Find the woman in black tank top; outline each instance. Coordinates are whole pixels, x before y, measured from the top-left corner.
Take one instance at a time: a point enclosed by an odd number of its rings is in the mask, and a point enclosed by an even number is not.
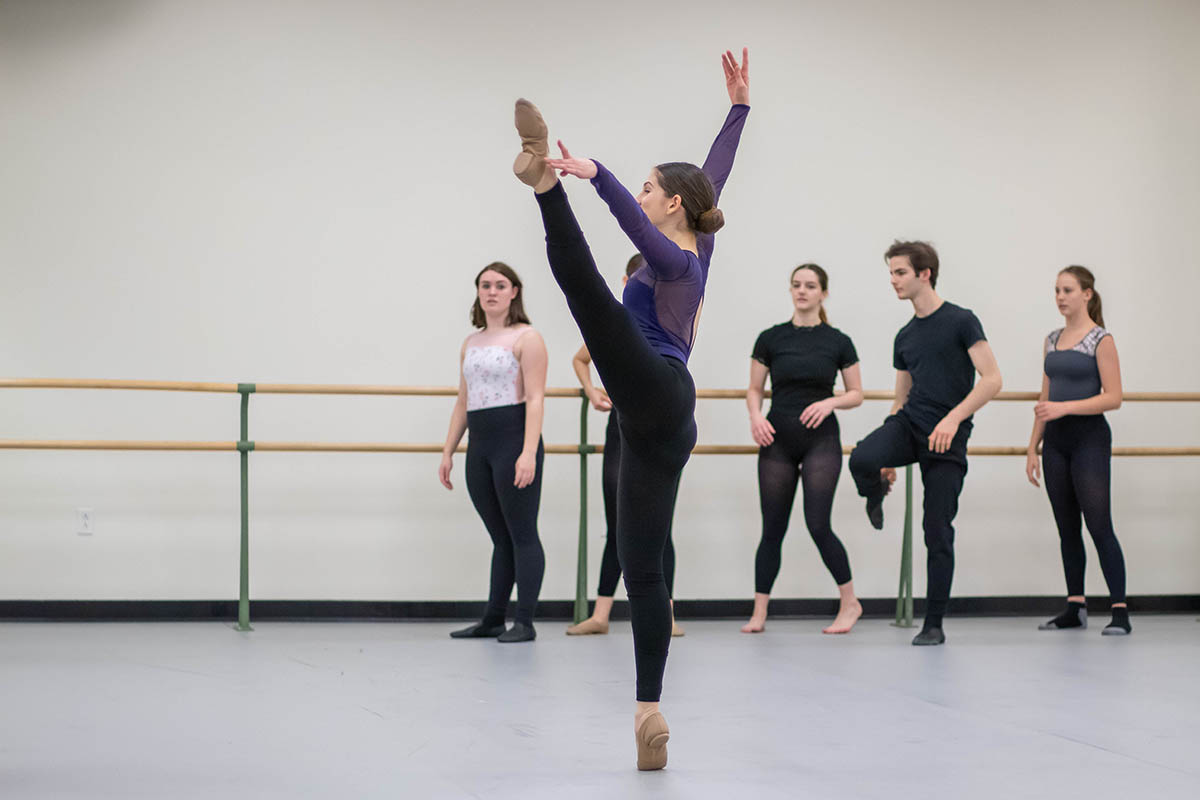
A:
[[[1066,611],[1039,626],[1042,631],[1087,627],[1086,599],[1084,593],[1085,556],[1081,517],[1092,536],[1110,593],[1113,618],[1102,635],[1125,635],[1131,632],[1125,593],[1125,567],[1123,554],[1113,528],[1111,512],[1111,432],[1103,412],[1120,408],[1122,395],[1119,360],[1113,337],[1104,329],[1101,300],[1094,287],[1094,275],[1084,267],[1069,266],[1058,273],[1055,292],[1057,305],[1065,320],[1065,327],[1052,332],[1043,342],[1043,383],[1027,454],[1027,478],[1037,487],[1039,472],[1037,446],[1041,442],[1045,482],[1058,530],[1068,594]]]

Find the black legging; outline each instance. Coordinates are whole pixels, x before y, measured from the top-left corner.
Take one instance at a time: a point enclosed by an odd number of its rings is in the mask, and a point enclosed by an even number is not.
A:
[[[617,517],[617,489],[621,446],[617,412],[613,410],[610,414],[606,430],[602,467],[602,484],[607,532],[606,543],[602,555],[599,575],[598,596],[612,598],[621,575],[621,569],[617,553],[616,521]],[[669,532],[663,555],[663,569],[669,596],[673,597],[673,587],[675,572],[675,553],[672,536]]]
[[[850,457],[849,467],[860,495],[867,498],[882,497],[885,489],[879,472],[883,468],[919,463],[923,486],[923,519],[924,539],[927,549],[927,595],[926,626],[940,627],[948,605],[955,563],[953,521],[958,511],[958,500],[967,470],[966,444],[971,428],[961,424],[949,451],[939,454],[929,451],[927,437],[911,423],[903,410],[886,418],[883,424],[857,444]]]
[[[838,422],[832,414],[815,429],[808,428],[794,415],[772,413],[767,416],[775,430],[772,445],[760,448],[758,462],[759,491],[762,516],[762,537],[756,553],[755,570],[756,593],[769,594],[780,569],[782,544],[788,525],[798,482],[803,484],[803,507],[806,524],[823,561],[838,585],[851,581],[851,573],[846,550],[831,528],[831,513],[835,490],[842,467],[842,453]]]
[[[680,474],[696,441],[695,386],[684,362],[654,352],[625,307],[613,297],[594,261],[560,182],[550,191],[536,195],[545,227],[549,264],[620,419],[621,452],[617,497],[617,547],[630,607],[637,674],[637,701],[658,702],[671,636],[671,610],[663,570],[663,552],[670,531]]]
[[[1111,474],[1111,430],[1103,415],[1065,416],[1045,424],[1042,458],[1045,483],[1059,532],[1068,596],[1083,596],[1086,555],[1082,535],[1081,513],[1095,545],[1112,603],[1125,603],[1125,565],[1122,551],[1113,529],[1110,498]]]
[[[532,624],[543,577],[545,560],[537,529],[544,455],[543,443],[539,440],[535,477],[529,486],[519,490],[514,486],[515,463],[523,448],[526,407],[524,403],[467,412],[469,434],[465,474],[468,493],[493,542],[489,599],[483,622],[487,625],[503,624],[514,581],[518,588],[517,622]]]

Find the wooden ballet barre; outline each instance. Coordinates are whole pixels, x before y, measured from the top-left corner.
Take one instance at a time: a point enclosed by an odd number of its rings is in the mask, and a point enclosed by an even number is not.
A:
[[[133,440],[127,441],[105,440],[0,440],[0,449],[17,450],[115,450],[140,451],[238,451],[237,441],[143,441]]]
[[[238,393],[239,385],[235,383],[157,381],[90,379],[0,379],[0,388],[51,389],[108,389],[166,391],[224,393]]]
[[[192,392],[283,394],[414,396],[437,397],[457,395],[457,386],[412,386],[336,384],[229,383],[91,379],[0,379],[0,388],[113,389]],[[1125,392],[1122,399],[1133,402],[1200,402],[1200,392]],[[701,399],[745,399],[746,389],[697,389],[697,397]],[[1004,401],[1037,401],[1039,392],[999,392],[994,399]],[[546,389],[546,397],[583,397],[581,388],[554,387]],[[867,390],[863,392],[865,400],[893,400],[895,392],[888,390]],[[771,391],[764,391],[764,397],[771,397]]]
[[[15,450],[233,451],[239,451],[239,442],[235,441],[41,440],[0,440],[0,449]],[[272,442],[252,441],[246,449],[256,452],[364,452],[387,453],[442,453],[443,446],[435,443]],[[1200,456],[1200,447],[1133,447],[1113,447],[1112,455],[1126,457],[1159,457]],[[696,445],[693,455],[756,455],[760,451],[757,445],[714,445]],[[967,451],[970,456],[1024,456],[1028,450],[1022,446],[970,446]],[[543,447],[548,454],[581,455],[581,446],[576,444],[548,444]],[[602,454],[605,448],[602,444],[586,445],[586,454]],[[849,455],[853,447],[843,446],[843,455]],[[466,445],[460,445],[455,452],[466,453]]]

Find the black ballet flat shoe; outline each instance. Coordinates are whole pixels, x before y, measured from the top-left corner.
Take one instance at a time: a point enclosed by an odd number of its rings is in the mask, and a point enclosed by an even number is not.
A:
[[[945,640],[945,636],[942,628],[938,627],[932,627],[924,629],[913,638],[912,645],[917,646],[931,646],[944,644]]]
[[[1112,619],[1106,627],[1100,632],[1104,636],[1119,636],[1130,635],[1132,628],[1129,618],[1127,607],[1114,607],[1112,610]]]
[[[1038,626],[1038,630],[1046,631],[1051,630],[1063,630],[1076,629],[1083,630],[1088,627],[1086,608],[1079,604],[1074,604],[1058,616]]]
[[[518,622],[514,622],[513,626],[498,636],[497,641],[506,643],[510,643],[530,641],[536,639],[536,632],[533,626]]]
[[[505,633],[505,627],[503,623],[491,625],[485,625],[482,621],[465,628],[451,632],[449,637],[458,639],[473,638],[496,638]]]
[[[866,512],[871,525],[875,530],[882,530],[884,526],[883,511],[883,495],[876,498],[871,498],[866,501]]]

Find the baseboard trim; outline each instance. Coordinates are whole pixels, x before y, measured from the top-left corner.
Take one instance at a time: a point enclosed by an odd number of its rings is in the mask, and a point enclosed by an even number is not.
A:
[[[13,622],[234,621],[237,616],[237,602],[230,600],[0,600],[0,620]],[[453,620],[479,618],[485,609],[482,601],[353,601],[331,600],[256,600],[249,603],[252,621],[384,621]],[[1028,616],[1052,614],[1063,608],[1063,596],[992,596],[953,598],[948,613],[957,616]],[[753,606],[750,599],[680,600],[675,603],[676,616],[681,619],[732,619],[748,617]],[[1128,597],[1132,613],[1200,613],[1200,594],[1144,595]],[[828,617],[836,613],[837,599],[779,598],[771,600],[771,615],[779,617]],[[538,603],[537,619],[549,621],[571,619],[574,603],[568,600],[549,600]],[[889,618],[895,616],[895,598],[862,598],[866,617]],[[1100,614],[1109,608],[1107,597],[1089,598],[1089,610]],[[618,600],[613,609],[613,619],[628,619],[628,603]],[[924,613],[923,598],[914,602],[917,617]]]

